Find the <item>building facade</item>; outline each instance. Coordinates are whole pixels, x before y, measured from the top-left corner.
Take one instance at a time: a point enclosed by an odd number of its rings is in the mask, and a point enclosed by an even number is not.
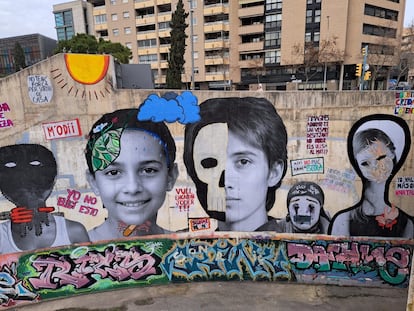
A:
[[[27,35],[4,38],[0,39],[0,76],[4,76],[15,72],[16,71],[13,54],[16,43],[19,43],[23,50],[25,55],[25,62],[26,66],[30,66],[52,55],[57,43],[56,40],[49,38],[39,34],[31,34]]]
[[[95,35],[92,14],[92,8],[91,4],[85,1],[77,0],[73,1],[55,5],[53,5],[53,11],[55,19],[55,26],[58,40],[68,40],[78,33],[85,33]]]
[[[355,76],[355,65],[363,61],[362,48],[368,47],[367,63],[372,73],[372,80],[367,82],[370,88],[385,89],[390,69],[395,64],[401,42],[405,0],[297,0],[293,1],[273,0],[191,0],[182,2],[189,15],[187,31],[188,39],[185,54],[186,63],[182,78],[189,88],[193,82],[196,89],[254,89],[258,87],[268,90],[303,89],[353,89],[358,82]],[[93,25],[93,31],[84,31],[115,42],[119,42],[130,48],[133,53],[132,63],[150,63],[157,87],[165,86],[168,55],[171,42],[169,23],[176,8],[177,0],[87,0],[66,3],[68,10],[71,4],[84,7],[85,25]],[[55,15],[61,10],[59,4],[53,7]],[[88,19],[90,15],[88,10],[92,11],[92,22]],[[58,37],[60,29],[57,23]],[[82,32],[80,28],[73,31]]]

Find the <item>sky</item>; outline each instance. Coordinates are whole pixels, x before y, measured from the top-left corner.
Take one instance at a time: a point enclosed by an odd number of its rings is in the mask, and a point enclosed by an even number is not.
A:
[[[69,0],[0,0],[0,38],[4,38],[29,34],[37,33],[56,40],[56,32],[54,28],[55,25],[53,13],[53,5],[61,3],[69,2]],[[406,0],[406,12],[404,20],[404,24],[407,28],[414,20],[414,0]]]

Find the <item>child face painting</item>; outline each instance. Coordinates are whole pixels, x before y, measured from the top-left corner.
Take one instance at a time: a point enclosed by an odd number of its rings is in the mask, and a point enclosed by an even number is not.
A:
[[[263,150],[251,144],[244,138],[228,130],[226,124],[222,123],[208,124],[200,130],[194,142],[194,161],[198,177],[208,185],[207,193],[208,209],[213,210],[225,211],[225,224],[233,230],[249,231],[257,228],[260,224],[255,223],[257,213],[266,218],[266,199],[268,188],[273,186],[281,179],[282,169],[269,169],[268,160]]]
[[[155,220],[156,213],[163,203],[166,195],[166,191],[171,190],[175,181],[172,171],[168,169],[166,156],[159,139],[143,131],[137,130],[125,130],[121,136],[120,145],[121,147],[119,156],[108,166],[105,169],[96,171],[95,176],[89,175],[89,182],[96,193],[101,196],[103,204],[108,211],[108,218],[128,224],[139,225],[148,220]]]
[[[254,216],[258,210],[265,209],[266,197],[268,187],[272,186],[271,181],[267,157],[262,150],[253,146],[241,137],[229,131],[228,137],[227,156],[225,175],[226,203],[226,222],[235,222]]]
[[[395,156],[387,146],[382,141],[376,140],[369,145],[364,149],[357,153],[355,157],[357,161],[359,167],[364,177],[371,181],[379,183],[386,181],[391,174],[394,166],[393,161]]]
[[[289,209],[289,213],[293,226],[299,230],[306,231],[312,228],[318,223],[320,215],[321,206],[318,200],[310,196],[304,195],[302,196],[296,196],[291,198],[288,208]]]

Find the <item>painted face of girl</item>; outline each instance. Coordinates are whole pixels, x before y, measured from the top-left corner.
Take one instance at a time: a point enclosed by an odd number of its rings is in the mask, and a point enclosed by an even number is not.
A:
[[[289,213],[293,226],[300,231],[306,231],[310,229],[316,225],[319,220],[320,214],[321,206],[318,200],[313,197],[304,195],[302,196],[298,196],[292,197],[289,203],[288,210],[289,208]]]
[[[386,144],[379,140],[375,140],[363,150],[356,154],[356,159],[359,167],[364,177],[371,181],[379,183],[384,182],[389,178],[394,167],[393,160],[395,156],[387,146]]]
[[[95,176],[90,176],[89,180],[94,191],[101,196],[103,204],[108,210],[108,218],[121,221],[127,224],[141,225],[148,220],[154,220],[157,212],[163,203],[166,195],[166,191],[171,190],[174,184],[176,176],[168,169],[166,157],[163,149],[158,138],[156,138],[142,131],[134,130],[125,130],[120,140],[121,146],[121,150],[119,155],[114,162],[102,170],[96,171]]]

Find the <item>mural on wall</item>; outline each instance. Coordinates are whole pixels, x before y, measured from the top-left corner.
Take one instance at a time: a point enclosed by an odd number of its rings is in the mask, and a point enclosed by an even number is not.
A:
[[[322,188],[315,183],[307,181],[301,181],[292,186],[287,195],[287,202],[288,212],[285,218],[272,220],[260,227],[257,231],[270,231],[290,233],[311,233],[315,234],[320,233],[327,234],[330,218],[323,207],[324,203],[324,194]]]
[[[198,199],[208,215],[219,221],[218,227],[220,231],[254,231],[268,221],[267,212],[273,207],[276,189],[279,187],[287,169],[287,134],[285,126],[281,118],[271,103],[267,99],[247,97],[245,98],[218,98],[210,99],[200,104],[200,121],[189,124],[185,127],[184,150],[184,161],[188,174],[196,185]]]
[[[112,87],[111,80],[108,76],[108,70],[110,62],[110,58],[109,55],[102,55],[69,53],[64,55],[66,69],[59,68],[51,69],[52,77],[55,81],[58,87],[65,91],[69,95],[78,98],[90,100],[98,100],[103,98],[107,95],[111,93]]]
[[[408,125],[403,119],[390,115],[377,114],[363,117],[352,126],[348,136],[348,154],[350,162],[362,181],[363,185],[361,199],[356,205],[335,215],[330,232],[334,235],[355,236],[372,236],[413,238],[413,222],[410,216],[389,201],[389,186],[392,179],[404,163],[411,146],[411,136]]]
[[[23,144],[0,147],[0,189],[3,195],[16,206],[10,212],[10,219],[0,224],[0,253],[10,253],[70,244],[89,241],[86,231],[82,224],[65,219],[61,216],[53,215],[55,208],[47,205],[46,201],[52,191],[57,173],[57,167],[55,159],[51,151],[41,145],[33,144]]]
[[[35,114],[38,106],[55,105],[59,93],[87,104],[89,100],[103,100],[111,92],[111,105],[103,105],[106,113],[100,113],[101,106],[90,105],[85,116],[59,111],[42,121],[41,112],[35,124],[25,127],[26,117],[9,109],[10,100],[5,98],[0,106],[0,126],[14,140],[0,147],[0,297],[2,306],[100,290],[183,281],[216,280],[258,280],[355,284],[407,287],[412,257],[413,212],[408,203],[414,194],[414,173],[409,163],[413,120],[403,120],[407,112],[397,114],[392,102],[389,114],[359,114],[346,119],[328,110],[322,114],[313,110],[291,114],[263,97],[213,97],[202,102],[190,91],[131,94],[125,96],[112,90],[108,59],[100,55],[65,55],[65,68],[54,68],[49,82],[43,74],[33,74],[27,81],[30,100],[28,112]],[[395,95],[399,105],[410,105],[411,94]]]

